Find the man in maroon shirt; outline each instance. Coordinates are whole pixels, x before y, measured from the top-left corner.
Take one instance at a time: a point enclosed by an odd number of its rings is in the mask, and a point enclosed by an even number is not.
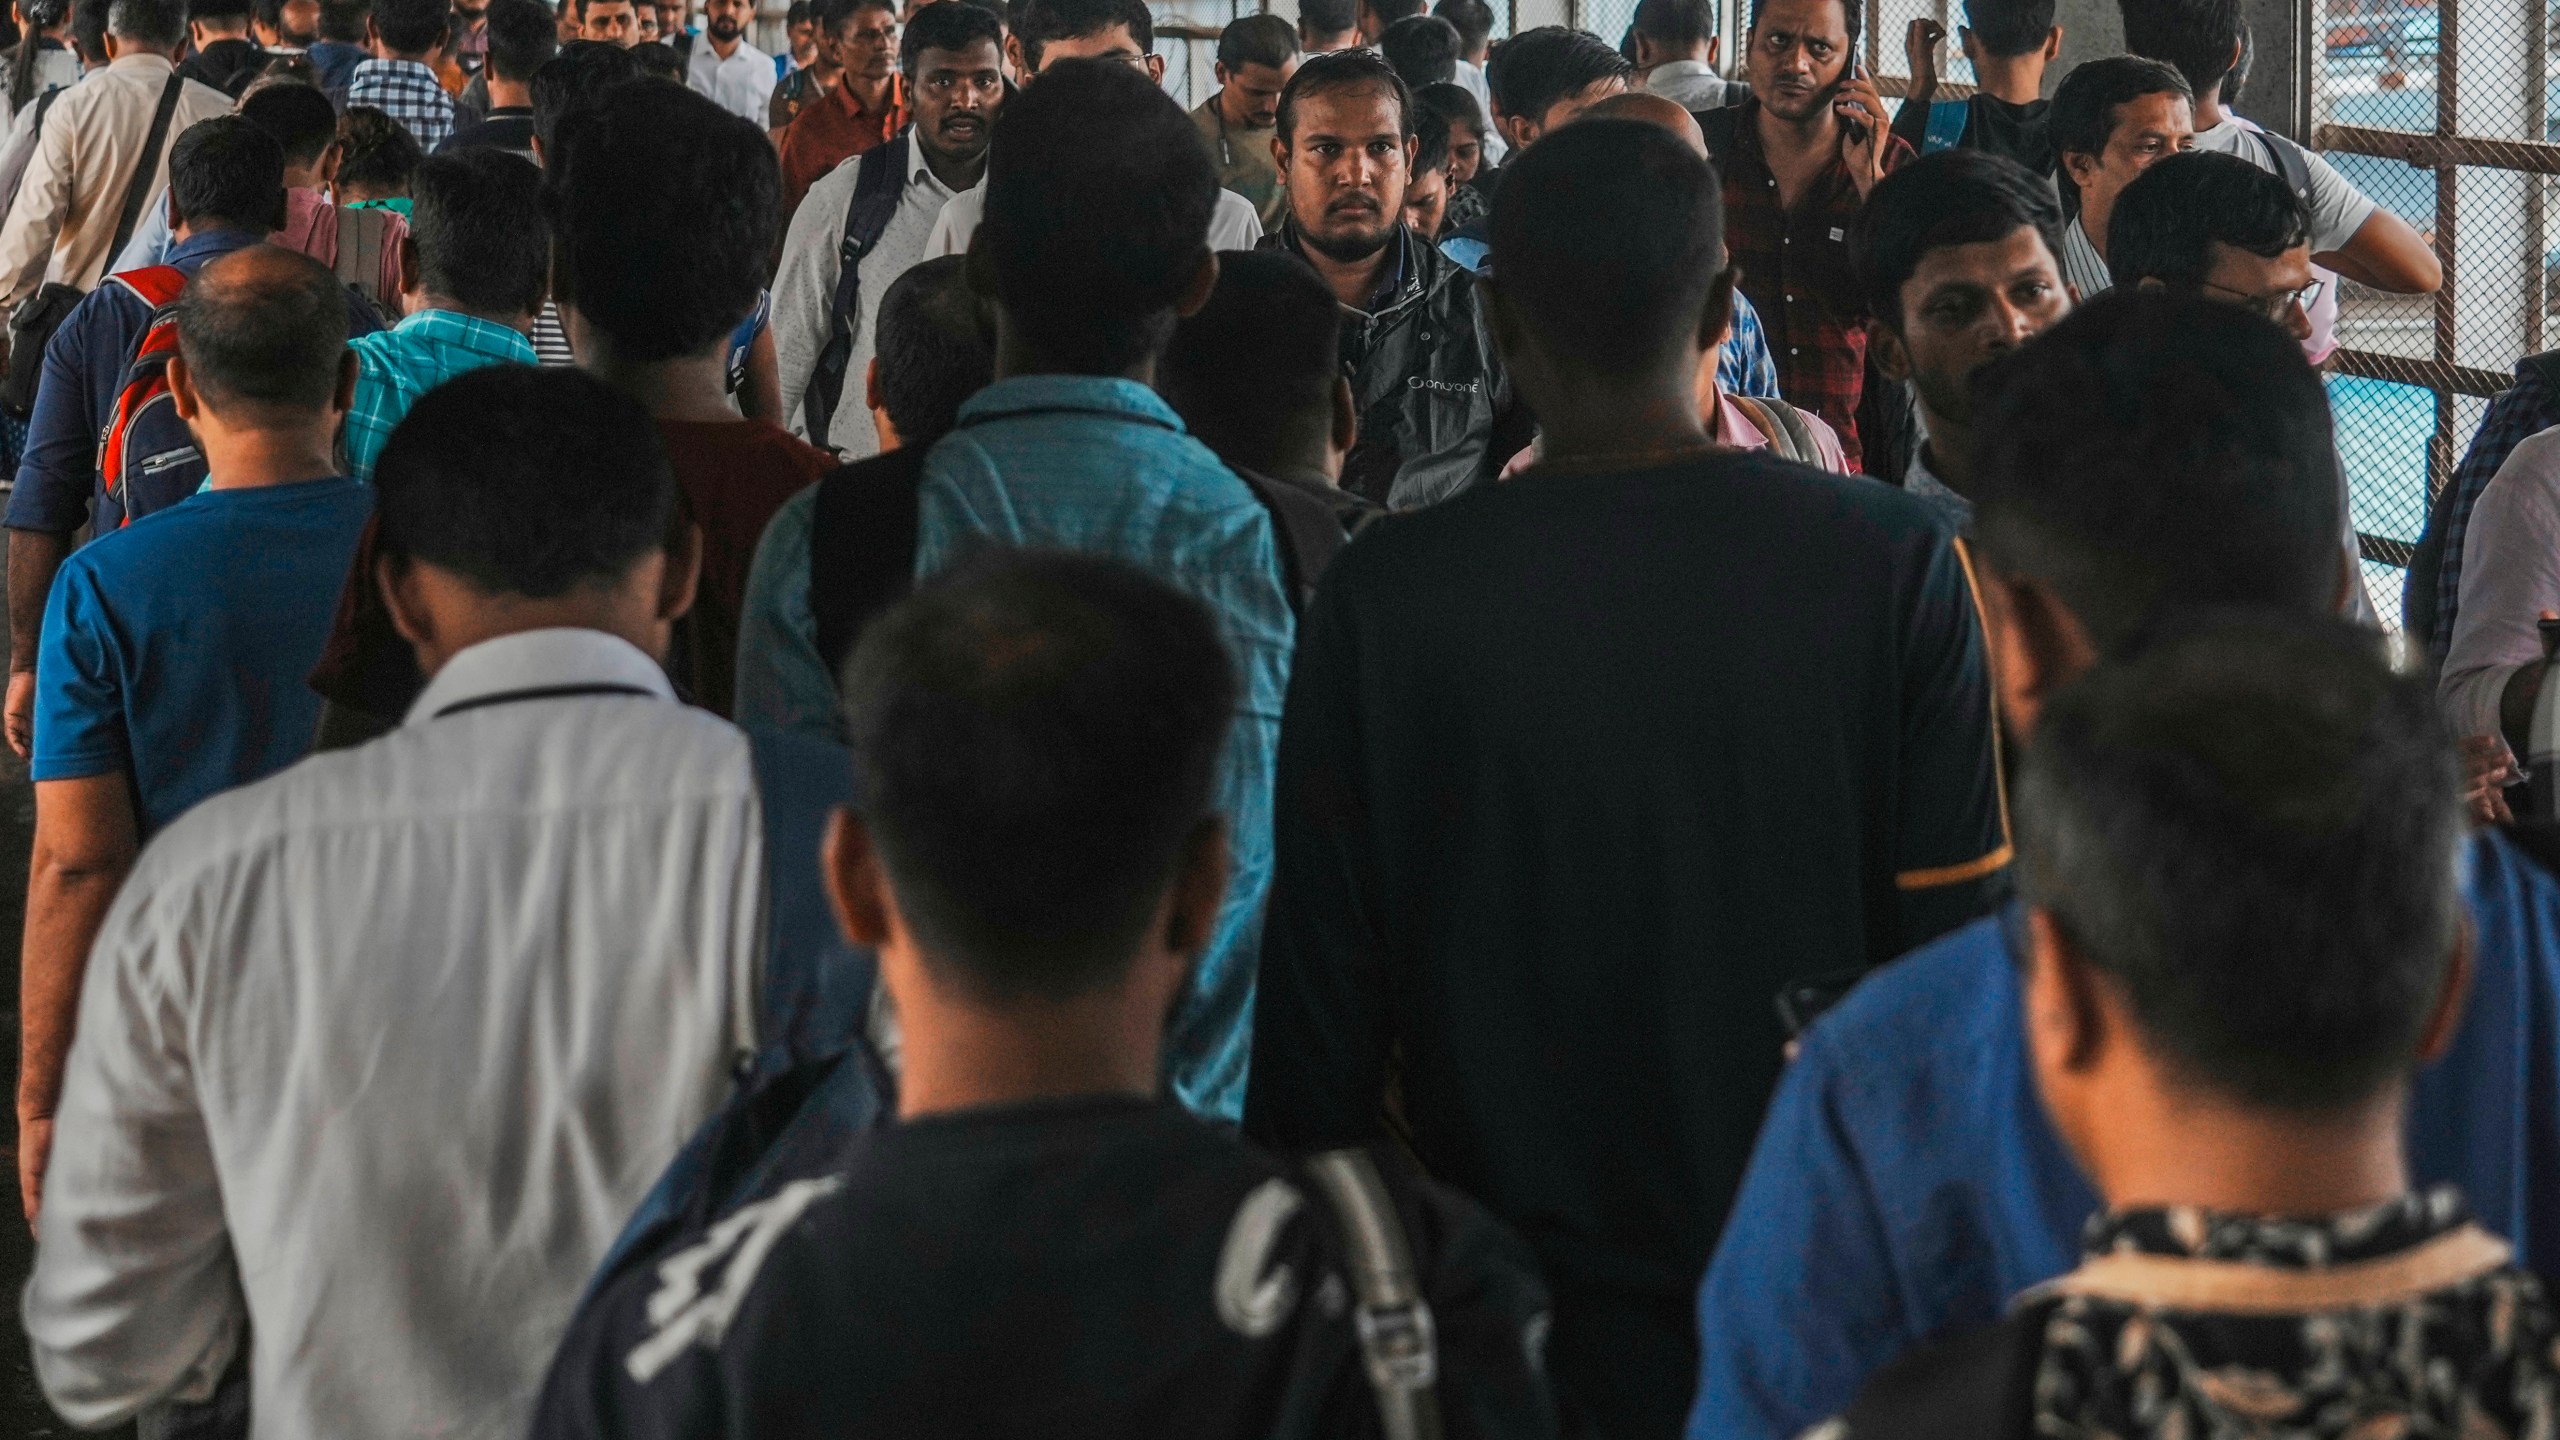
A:
[[[1745,62],[1753,97],[1740,106],[1699,114],[1700,125],[1723,178],[1727,250],[1742,272],[1741,287],[1762,320],[1786,399],[1819,414],[1837,433],[1853,468],[1863,455],[1856,423],[1865,370],[1867,314],[1846,243],[1853,221],[1875,182],[1914,153],[1888,131],[1889,116],[1872,81],[1856,63],[1858,8],[1847,0],[1763,0],[1746,37]]]
[[[804,105],[781,133],[782,215],[785,224],[811,185],[839,163],[887,142],[908,124],[910,113],[899,66],[899,21],[891,0],[819,0],[815,13],[820,47],[837,65],[839,78],[823,99]]]

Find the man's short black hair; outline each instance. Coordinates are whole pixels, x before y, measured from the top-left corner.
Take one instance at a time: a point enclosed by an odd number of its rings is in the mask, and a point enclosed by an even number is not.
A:
[[[1415,178],[1447,170],[1451,162],[1450,129],[1446,120],[1428,107],[1418,107],[1419,123],[1416,128],[1414,156],[1410,167],[1411,173]]]
[[[2271,259],[2310,242],[2309,216],[2298,198],[2283,179],[2236,156],[2198,151],[2163,157],[2138,176],[2120,194],[2108,225],[2108,265],[2117,285],[2132,285],[2149,278],[2184,287],[2201,286],[2212,269],[2216,242]]]
[[[672,47],[661,41],[643,41],[632,46],[628,51],[644,77],[684,85],[686,78],[686,61]]]
[[[1016,331],[1054,364],[1080,374],[1119,374],[1160,351],[1171,330],[1174,309],[1207,253],[1207,229],[1219,186],[1189,116],[1140,70],[1106,60],[1064,60],[1002,107],[991,140],[984,218],[978,237],[998,303]]]
[[[398,560],[425,562],[465,578],[485,593],[547,599],[584,587],[616,583],[652,552],[663,552],[674,529],[676,482],[657,427],[637,401],[577,368],[498,365],[478,368],[441,385],[418,400],[391,434],[377,462],[374,481],[381,553]]]
[[[1437,0],[1431,13],[1450,22],[1461,36],[1462,55],[1470,55],[1482,49],[1488,42],[1495,19],[1492,9],[1484,0]]]
[[[2342,574],[2342,490],[2326,393],[2297,342],[2274,324],[2241,308],[2179,292],[2118,286],[1983,370],[1975,379],[1975,532],[1982,554],[2003,570],[2039,579],[2052,588],[2102,650],[2117,648],[2164,612],[2203,605],[2259,605],[2308,614],[2332,610]]]
[[[1216,59],[1232,76],[1250,64],[1280,70],[1301,53],[1295,27],[1282,17],[1268,14],[1242,16],[1231,22],[1220,33]]]
[[[552,12],[537,0],[490,0],[486,12],[487,64],[495,77],[516,83],[528,83],[558,52],[557,26]]]
[[[430,158],[420,165],[413,184],[411,230],[422,274],[414,282],[428,294],[446,297],[472,310],[496,316],[539,312],[548,292],[552,234],[542,207],[543,174],[523,157],[500,150],[474,147]]]
[[[2245,33],[2239,0],[2117,0],[2126,47],[2133,54],[2169,63],[2181,73],[2195,97],[2210,96],[2231,70]]]
[[[608,42],[572,41],[535,72],[531,86],[534,138],[546,159],[555,159],[561,152],[560,140],[564,122],[573,116],[582,120],[601,107],[607,94],[644,77],[639,62],[625,48]]]
[[[189,22],[211,22],[235,20],[246,22],[253,18],[254,10],[251,0],[186,0],[186,12]]]
[[[210,408],[224,412],[236,405],[270,406],[313,413],[325,412],[334,396],[350,330],[344,288],[329,269],[296,252],[261,244],[220,257],[202,267],[183,293],[174,315],[180,351],[198,392]]]
[[[2016,818],[2020,891],[2055,917],[2073,950],[2120,986],[2146,1050],[2177,1080],[2251,1109],[2328,1115],[2359,1106],[2408,1075],[2441,1001],[2464,912],[2459,871],[2468,832],[2458,800],[2458,768],[2427,683],[2393,674],[2376,636],[2335,618],[2230,612],[2195,619],[2090,672],[2047,703],[2023,762]]]
[[[171,147],[168,164],[170,198],[177,214],[195,229],[232,228],[263,235],[282,227],[285,213],[283,149],[269,132],[235,113],[212,117],[188,127]]]
[[[2119,124],[2119,108],[2151,94],[2172,94],[2192,102],[2193,92],[2177,70],[2161,62],[2127,54],[2091,60],[2074,67],[2057,88],[2050,111],[2050,129],[2056,153],[2101,156]]]
[[[967,286],[964,256],[948,256],[924,261],[899,276],[882,296],[878,313],[875,352],[879,361],[878,397],[904,446],[928,446],[955,428],[960,406],[993,381],[993,347],[977,297]]]
[[[325,94],[309,85],[298,83],[267,84],[242,98],[234,112],[276,139],[288,166],[307,167],[316,163],[338,136],[338,115]],[[532,3],[532,0],[511,0],[511,3]]]
[[[1021,0],[1014,8],[1012,28],[1026,62],[1037,73],[1041,55],[1049,43],[1098,35],[1115,26],[1125,26],[1141,53],[1154,53],[1153,21],[1146,0]]]
[[[887,10],[894,18],[899,11],[895,0],[815,0],[811,15],[822,36],[833,38],[862,11],[872,9]]]
[[[377,107],[350,104],[340,116],[339,136],[343,149],[336,183],[339,190],[378,196],[411,194],[417,170],[424,161],[424,151],[406,129]]]
[[[900,910],[936,977],[983,1001],[1060,1000],[1108,988],[1125,977],[1188,844],[1212,814],[1214,777],[1234,702],[1235,675],[1212,618],[1202,603],[1121,562],[1075,553],[992,549],[936,577],[867,627],[845,670],[845,716],[861,793],[856,807],[871,834]]]
[[[1525,31],[1502,43],[1488,57],[1487,78],[1494,109],[1500,115],[1540,122],[1551,107],[1609,79],[1627,79],[1633,68],[1624,56],[1590,33],[1557,26],[1544,26]]]
[[[435,49],[446,35],[449,22],[449,0],[372,0],[372,23],[385,48],[399,55],[419,55]]]
[[[777,236],[781,184],[775,152],[764,131],[691,90],[676,86],[633,85],[611,92],[587,123],[572,128],[552,172],[550,194],[559,241],[554,278],[561,299],[612,340],[618,358],[642,364],[694,354],[728,336],[756,307]]]
[[[1499,295],[1532,327],[1554,361],[1612,377],[1640,375],[1663,361],[1684,338],[1694,341],[1707,291],[1724,264],[1720,186],[1710,165],[1682,140],[1658,126],[1630,120],[1594,119],[1559,128],[1511,162],[1495,195],[1490,221],[1491,248],[1500,256]]]
[[[1851,57],[1859,56],[1866,6],[1863,0],[1834,0],[1840,7],[1844,15],[1846,43],[1844,54]],[[1756,30],[1767,0],[1753,0],[1749,29]]]
[[[73,42],[83,62],[94,67],[109,64],[104,45],[112,0],[76,0],[71,13],[71,33]]]
[[[1713,0],[1639,0],[1633,15],[1633,33],[1671,49],[1685,51],[1705,44],[1719,35],[1719,13]]]
[[[1274,457],[1302,453],[1311,438],[1321,440],[1330,430],[1335,389],[1340,375],[1340,306],[1306,261],[1285,250],[1224,254],[1218,281],[1205,308],[1180,322],[1157,371],[1157,387],[1194,435],[1232,465],[1259,469]]]
[[[1489,123],[1473,94],[1460,85],[1449,83],[1424,87],[1414,93],[1417,133],[1429,122],[1435,122],[1445,136],[1450,125],[1465,125],[1480,141],[1488,131]]]
[[[918,10],[914,18],[906,23],[900,41],[900,68],[911,82],[918,74],[927,48],[962,54],[981,42],[995,46],[1001,62],[1002,48],[1002,28],[993,13],[966,4],[929,4]]]
[[[320,38],[340,43],[361,44],[365,39],[365,23],[371,9],[370,0],[320,0],[318,31]]]
[[[1850,229],[1850,254],[1872,315],[1898,332],[1903,328],[1902,291],[1929,252],[1939,249],[2002,240],[2027,227],[2036,230],[2058,263],[2064,221],[2051,183],[2008,158],[1980,150],[1955,149],[1919,157],[1877,183]]]
[[[2055,25],[2055,0],[1964,0],[1965,24],[1986,53],[2003,58],[2027,54],[2043,48]]]
[[[1358,21],[1358,0],[1301,0],[1299,7],[1299,25],[1304,34],[1312,36],[1336,36],[1356,28]]]
[[[1410,89],[1454,80],[1462,40],[1452,24],[1435,16],[1417,15],[1393,22],[1381,35],[1378,48]]]
[[[1398,111],[1401,131],[1406,137],[1414,134],[1416,120],[1411,91],[1387,59],[1372,49],[1360,47],[1311,56],[1303,62],[1284,88],[1277,103],[1276,135],[1283,144],[1294,143],[1297,106],[1311,96],[1344,92],[1374,91],[1392,98]]]
[[[156,49],[173,49],[187,37],[186,16],[183,0],[112,0],[108,21],[108,33]]]

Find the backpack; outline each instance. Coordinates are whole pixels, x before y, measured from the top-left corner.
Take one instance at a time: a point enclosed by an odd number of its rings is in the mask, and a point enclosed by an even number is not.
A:
[[[379,294],[384,253],[390,248],[389,235],[393,222],[392,213],[380,210],[356,210],[341,206],[336,209],[336,246],[333,270],[337,277],[372,306],[378,319],[396,298]]]
[[[1802,410],[1781,399],[1749,397],[1726,394],[1721,397],[1722,403],[1734,404],[1768,440],[1768,454],[1817,469],[1829,469]]]
[[[1964,100],[1935,101],[1930,106],[1920,154],[1929,154],[1957,148],[1970,120],[1970,103]]]
[[[188,281],[184,273],[170,266],[154,266],[110,275],[106,283],[118,285],[151,307],[150,321],[126,369],[111,418],[99,441],[97,468],[106,497],[97,517],[99,527],[120,526],[194,495],[209,471],[189,429],[176,411],[166,378],[168,364],[179,348],[173,309]]]
[[[859,305],[860,288],[859,263],[876,244],[901,202],[911,138],[904,133],[860,158],[855,187],[847,209],[838,259],[839,270],[829,311],[828,334],[804,394],[803,411],[810,442],[825,448],[833,416],[841,400],[853,346],[852,319]]]

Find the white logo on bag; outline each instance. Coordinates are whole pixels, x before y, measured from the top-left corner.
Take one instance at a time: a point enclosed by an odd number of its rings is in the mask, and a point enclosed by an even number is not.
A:
[[[691,1346],[717,1347],[774,1245],[813,1203],[843,1188],[840,1176],[794,1181],[768,1199],[744,1206],[712,1228],[701,1242],[667,1258],[659,1267],[660,1288],[650,1296],[645,1311],[654,1333],[631,1351],[624,1366],[635,1382],[647,1384]],[[703,1275],[726,1258],[716,1289],[705,1292]]]

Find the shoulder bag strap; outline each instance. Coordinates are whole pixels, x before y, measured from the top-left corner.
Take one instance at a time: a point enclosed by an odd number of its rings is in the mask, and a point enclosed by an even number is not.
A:
[[[1365,1150],[1345,1149],[1317,1154],[1306,1161],[1307,1173],[1329,1202],[1345,1238],[1357,1300],[1355,1320],[1368,1375],[1378,1400],[1385,1440],[1439,1440],[1443,1432],[1436,1394],[1436,1335],[1402,1221],[1371,1156]]]
[[[152,183],[160,169],[160,159],[176,107],[186,82],[184,76],[173,73],[164,87],[152,123],[126,190],[118,223],[109,252],[110,256],[122,253],[137,226],[142,209],[153,189]]]

